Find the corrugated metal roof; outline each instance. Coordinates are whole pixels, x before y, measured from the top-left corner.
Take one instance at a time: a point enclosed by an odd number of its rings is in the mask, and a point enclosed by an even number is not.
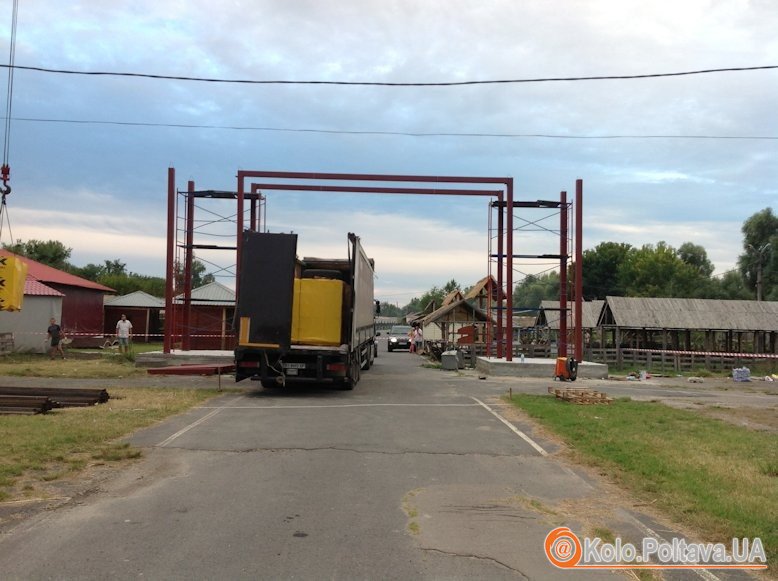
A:
[[[24,292],[25,295],[34,296],[45,296],[64,297],[64,294],[47,286],[40,281],[27,277],[25,281]]]
[[[105,302],[105,306],[116,307],[139,308],[164,308],[165,304],[164,299],[156,297],[140,290],[125,295],[114,297],[108,297]]]
[[[193,289],[191,294],[192,300],[192,305],[230,306],[235,306],[235,291],[218,282],[213,282],[203,286]],[[183,294],[180,294],[175,297],[174,302],[180,305],[183,301]]]
[[[538,317],[539,321],[544,320],[548,327],[553,330],[558,330],[560,326],[560,320],[561,312],[559,311],[560,305],[560,301],[549,301],[545,300],[541,302],[541,310]],[[583,328],[597,328],[600,314],[606,301],[600,300],[584,301],[582,304],[582,312]],[[574,325],[574,312],[575,304],[571,301],[567,301],[569,326]]]
[[[17,255],[4,249],[0,249],[0,256],[14,256],[26,263],[28,267],[28,277],[36,279],[45,283],[52,283],[91,289],[107,292],[114,292],[114,289],[100,284],[57,269],[23,256]]]
[[[607,297],[607,305],[602,317],[608,317],[619,327],[634,328],[754,331],[778,331],[778,301],[759,301],[706,299],[655,298],[619,297]]]

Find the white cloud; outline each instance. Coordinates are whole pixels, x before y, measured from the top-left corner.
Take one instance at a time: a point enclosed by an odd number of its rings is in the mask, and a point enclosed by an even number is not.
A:
[[[234,189],[236,169],[514,176],[519,198],[555,198],[580,176],[586,183],[585,243],[614,239],[639,245],[664,239],[675,245],[688,239],[705,247],[718,268],[733,264],[739,251],[741,221],[767,206],[778,207],[778,162],[774,141],[708,140],[586,140],[393,137],[13,122],[11,155],[13,196],[9,200],[15,235],[25,239],[61,237],[79,261],[125,258],[131,271],[163,273],[167,166],[176,164],[180,189],[192,178],[200,189]],[[778,13],[770,0],[624,2],[611,0],[525,2],[448,0],[371,2],[299,0],[213,3],[209,0],[121,0],[107,3],[38,1],[20,6],[16,64],[47,67],[251,79],[429,81],[636,74],[778,63]],[[232,85],[108,77],[85,77],[16,71],[14,111],[16,117],[408,132],[532,133],[566,135],[777,135],[778,125],[773,111],[778,93],[774,70],[658,79],[431,88]],[[484,208],[436,206],[416,198],[361,201],[334,195],[271,202],[268,215],[274,228],[299,231],[302,252],[339,255],[345,251],[345,232],[358,232],[378,261],[379,287],[410,294],[453,278],[466,285],[485,274],[486,214]],[[548,252],[555,243],[523,233],[517,243],[525,254]],[[0,42],[7,43],[8,29],[0,26]],[[223,254],[213,253],[213,261],[230,262]]]

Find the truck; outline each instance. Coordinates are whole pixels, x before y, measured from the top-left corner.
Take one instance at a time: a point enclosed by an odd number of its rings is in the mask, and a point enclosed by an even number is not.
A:
[[[369,259],[356,234],[347,234],[347,258],[297,258],[297,234],[245,231],[243,235],[237,286],[236,320],[238,329],[235,356],[235,381],[247,379],[260,381],[264,388],[281,387],[291,382],[307,382],[326,383],[344,389],[353,389],[360,379],[361,370],[370,369],[377,354],[375,318],[378,303],[374,299],[374,261]]]

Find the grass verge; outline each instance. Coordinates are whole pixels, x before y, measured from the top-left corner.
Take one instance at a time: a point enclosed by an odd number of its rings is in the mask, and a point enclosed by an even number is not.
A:
[[[0,501],[45,495],[45,484],[73,474],[90,465],[97,465],[109,462],[119,462],[139,457],[141,452],[118,439],[138,429],[190,408],[217,394],[215,390],[129,388],[110,391],[112,398],[107,403],[85,408],[68,408],[34,416],[0,416]]]
[[[710,541],[728,544],[733,537],[760,537],[764,544],[771,570],[776,571],[778,555],[778,435],[752,431],[692,412],[670,408],[659,403],[618,400],[607,406],[581,406],[569,404],[553,397],[521,394],[513,397],[513,403],[563,438],[569,446],[577,460],[597,467],[643,499],[652,501],[674,519],[699,531]]]
[[[0,376],[8,376],[74,378],[94,378],[98,379],[113,378],[121,378],[142,375],[146,375],[147,369],[136,368],[133,362],[126,357],[114,355],[93,359],[85,359],[71,358],[64,360],[58,359],[52,360],[46,355],[18,354],[9,354],[0,358]]]

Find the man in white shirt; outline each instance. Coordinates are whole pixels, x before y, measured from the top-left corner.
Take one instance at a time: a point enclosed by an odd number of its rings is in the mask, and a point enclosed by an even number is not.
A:
[[[129,352],[129,345],[132,334],[132,323],[126,319],[126,315],[122,314],[120,319],[116,325],[116,333],[119,343],[119,348],[120,352],[127,353]]]

